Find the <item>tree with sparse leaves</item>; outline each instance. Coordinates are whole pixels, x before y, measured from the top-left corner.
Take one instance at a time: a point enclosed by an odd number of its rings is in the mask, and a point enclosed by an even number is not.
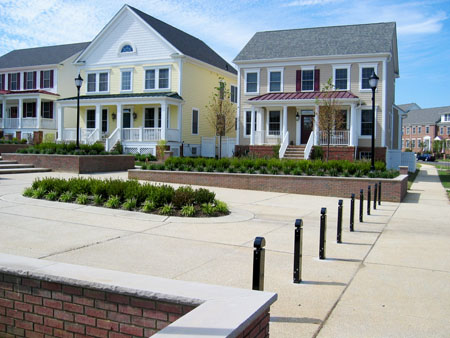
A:
[[[213,129],[219,138],[219,158],[221,158],[222,137],[224,136],[234,128],[235,124],[235,117],[236,107],[231,101],[231,92],[227,89],[227,85],[223,78],[219,78],[219,86],[215,87],[208,104],[206,107],[207,112],[206,119]]]
[[[335,130],[340,129],[344,127],[345,119],[341,111],[341,107],[336,98],[335,99],[335,94],[334,87],[332,82],[332,78],[329,78],[326,84],[322,87],[320,98],[316,98],[316,104],[319,105],[318,122],[319,130],[326,133],[327,149],[327,154],[326,159],[328,162],[330,147],[331,137]]]

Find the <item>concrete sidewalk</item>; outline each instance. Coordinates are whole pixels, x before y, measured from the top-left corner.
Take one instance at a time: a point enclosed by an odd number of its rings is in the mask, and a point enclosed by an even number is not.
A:
[[[337,198],[213,188],[218,198],[228,203],[233,211],[232,215],[214,219],[192,219],[158,216],[23,198],[20,193],[37,177],[51,176],[70,177],[75,175],[56,173],[0,176],[0,252],[169,278],[251,289],[252,246],[255,236],[264,236],[267,242],[265,290],[278,293],[278,300],[271,309],[271,337],[375,337],[446,336],[450,329],[446,320],[450,315],[449,250],[449,205],[434,168],[423,166],[422,173],[403,204],[385,202],[361,223],[356,221],[355,232],[349,232],[349,199],[344,199],[344,223],[343,244],[336,244]],[[295,218],[302,218],[304,222],[303,284],[292,284],[294,225]],[[318,260],[319,219],[322,206],[328,208],[327,261]],[[95,175],[101,177],[126,177],[126,173]]]

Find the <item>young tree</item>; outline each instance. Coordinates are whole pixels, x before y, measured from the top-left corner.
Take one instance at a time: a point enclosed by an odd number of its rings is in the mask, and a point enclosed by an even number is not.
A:
[[[331,139],[333,132],[337,129],[345,128],[344,123],[346,122],[344,116],[341,112],[341,107],[335,97],[335,93],[331,78],[329,78],[327,82],[323,87],[321,91],[320,97],[316,99],[316,103],[319,107],[318,120],[319,130],[326,134],[327,151],[326,162],[329,158],[330,145]]]
[[[235,124],[235,119],[236,107],[231,101],[231,92],[227,89],[227,85],[223,78],[219,78],[219,86],[214,88],[214,90],[210,97],[210,101],[206,107],[207,111],[206,119],[213,129],[219,138],[219,158],[221,158],[222,137],[224,136],[234,128]]]

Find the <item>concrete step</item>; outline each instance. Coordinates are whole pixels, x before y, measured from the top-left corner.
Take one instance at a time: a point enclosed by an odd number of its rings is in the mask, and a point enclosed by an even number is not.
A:
[[[19,164],[15,163],[9,164],[3,164],[1,161],[0,163],[0,169],[6,169],[23,168],[34,168],[34,165],[30,164]]]
[[[0,167],[0,175],[5,174],[17,174],[30,173],[49,172],[53,170],[46,168],[21,168],[5,169],[1,169]]]
[[[0,165],[7,164],[17,164],[18,162],[14,160],[0,160]]]

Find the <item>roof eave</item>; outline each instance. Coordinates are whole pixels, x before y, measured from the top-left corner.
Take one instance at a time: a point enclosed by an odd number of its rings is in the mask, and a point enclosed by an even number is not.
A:
[[[317,99],[294,99],[292,100],[264,100],[252,101],[248,100],[244,102],[247,104],[256,106],[273,105],[297,105],[300,103],[315,105],[317,103]],[[337,98],[333,100],[335,100],[339,102],[347,102],[351,103],[355,102],[356,103],[360,101],[360,99],[358,98]]]

